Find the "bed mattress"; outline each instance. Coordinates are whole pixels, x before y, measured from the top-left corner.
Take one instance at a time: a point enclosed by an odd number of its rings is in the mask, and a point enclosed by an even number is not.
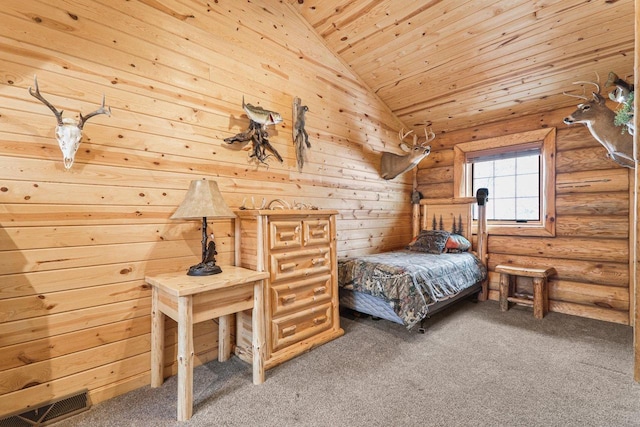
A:
[[[459,253],[429,254],[406,250],[364,256],[352,259],[341,259],[338,263],[338,282],[341,289],[341,305],[370,314],[403,324],[410,328],[419,322],[429,314],[429,307],[438,302],[447,300],[485,279],[487,274],[485,267],[475,255],[469,252]],[[350,293],[342,290],[355,291]]]

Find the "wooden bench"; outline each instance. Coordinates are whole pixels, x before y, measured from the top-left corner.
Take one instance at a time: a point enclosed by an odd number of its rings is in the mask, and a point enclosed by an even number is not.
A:
[[[556,274],[555,268],[535,268],[506,265],[498,265],[494,270],[500,274],[500,310],[505,311],[509,310],[509,302],[533,306],[533,311],[535,319],[542,319],[548,310],[548,293],[547,280],[549,276]],[[515,294],[517,276],[533,278],[533,301],[529,295]]]

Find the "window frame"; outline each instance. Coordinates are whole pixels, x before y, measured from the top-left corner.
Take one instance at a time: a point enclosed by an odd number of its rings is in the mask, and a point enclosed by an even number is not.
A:
[[[520,148],[529,148],[533,146],[540,149],[541,153],[540,177],[541,193],[540,201],[541,217],[540,221],[530,221],[526,223],[519,223],[515,221],[489,221],[487,228],[488,234],[501,235],[509,235],[551,237],[555,237],[555,170],[556,132],[555,128],[542,129],[458,144],[454,146],[454,197],[467,197],[472,196],[470,168],[471,163],[467,161],[467,157],[479,157],[484,152],[498,153],[516,151]],[[491,201],[491,194],[489,194],[489,204]],[[474,220],[474,228],[478,221]]]

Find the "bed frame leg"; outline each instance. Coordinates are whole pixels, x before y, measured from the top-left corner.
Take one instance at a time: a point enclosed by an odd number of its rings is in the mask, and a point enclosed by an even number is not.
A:
[[[418,329],[419,333],[423,334],[425,333],[425,329],[424,324],[428,318],[427,316],[420,321],[420,327]]]

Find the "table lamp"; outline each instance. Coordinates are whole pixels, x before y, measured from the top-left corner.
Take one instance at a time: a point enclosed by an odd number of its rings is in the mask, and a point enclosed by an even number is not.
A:
[[[204,179],[200,180],[192,180],[184,200],[170,218],[173,219],[189,219],[202,218],[202,261],[198,264],[191,266],[186,275],[195,276],[206,276],[221,273],[222,269],[215,264],[215,258],[216,252],[213,232],[211,235],[211,241],[207,244],[208,237],[207,232],[207,218],[235,218],[236,216],[226,204],[223,199],[216,182]]]

